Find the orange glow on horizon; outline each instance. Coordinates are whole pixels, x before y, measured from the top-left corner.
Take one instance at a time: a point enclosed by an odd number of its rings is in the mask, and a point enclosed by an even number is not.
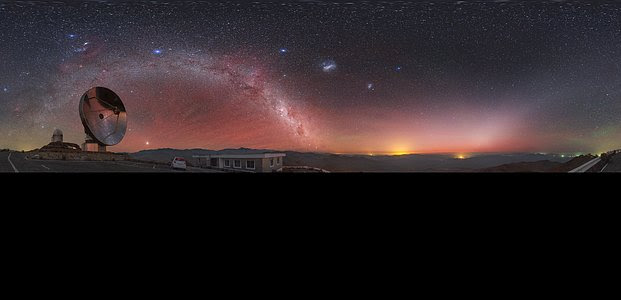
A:
[[[455,160],[456,159],[462,160],[467,159],[471,157],[471,155],[463,153],[456,153],[454,156]]]
[[[399,151],[397,152],[393,152],[389,155],[397,156],[406,155],[412,154],[412,152],[403,151]]]

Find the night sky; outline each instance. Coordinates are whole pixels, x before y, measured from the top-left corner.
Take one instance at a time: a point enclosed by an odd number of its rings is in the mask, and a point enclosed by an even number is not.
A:
[[[621,4],[617,2],[536,1],[366,2],[320,2],[316,1],[256,3],[240,2],[71,2],[0,2],[0,148],[31,150],[47,144],[55,128],[63,129],[66,142],[83,143],[85,134],[78,113],[79,97],[92,86],[107,86],[122,98],[128,113],[128,130],[124,140],[110,151],[131,151],[163,147],[220,149],[241,147],[342,153],[523,152],[602,152],[621,147]]]

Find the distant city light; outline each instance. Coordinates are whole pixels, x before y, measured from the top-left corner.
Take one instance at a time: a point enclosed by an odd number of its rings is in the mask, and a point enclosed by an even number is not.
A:
[[[457,159],[462,160],[467,159],[471,157],[471,155],[462,153],[458,153],[460,154],[455,154],[454,158]]]
[[[398,152],[393,152],[392,155],[397,156],[405,155],[409,155],[410,153],[411,152],[400,151],[396,151]]]

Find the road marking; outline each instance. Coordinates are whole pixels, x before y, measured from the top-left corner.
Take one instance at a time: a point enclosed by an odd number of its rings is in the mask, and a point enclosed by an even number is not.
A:
[[[609,165],[607,164],[599,171],[602,172],[603,172],[606,167]]]
[[[46,165],[41,164],[42,167],[48,170],[50,170],[50,168],[45,166]]]
[[[9,153],[8,157],[7,158],[9,162],[14,170],[15,173],[19,173],[19,172],[13,163],[10,159],[10,157],[12,153]]]
[[[588,162],[568,172],[571,173],[584,173],[600,161],[600,158],[594,158]]]

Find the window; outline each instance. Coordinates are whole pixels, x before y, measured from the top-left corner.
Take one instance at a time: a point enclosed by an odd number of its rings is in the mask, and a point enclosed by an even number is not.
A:
[[[226,167],[230,167],[230,160],[224,160],[224,166]]]
[[[270,167],[273,167],[274,165],[274,160],[272,157],[270,160]]]
[[[277,163],[279,166],[281,162],[280,161],[280,157],[278,157],[277,159]]]
[[[241,168],[241,160],[234,160],[234,164],[233,167],[236,168]]]
[[[253,160],[247,160],[246,163],[246,168],[249,169],[255,169],[255,161]]]

